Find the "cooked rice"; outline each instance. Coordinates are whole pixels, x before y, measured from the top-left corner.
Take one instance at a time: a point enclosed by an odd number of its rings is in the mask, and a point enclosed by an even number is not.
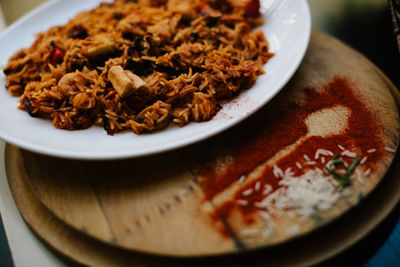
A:
[[[220,109],[218,102],[234,97],[241,90],[251,87],[262,72],[262,67],[272,55],[268,50],[268,43],[261,31],[251,31],[261,23],[254,14],[254,0],[250,0],[253,10],[249,10],[249,1],[153,0],[128,1],[116,0],[114,3],[101,3],[96,9],[80,13],[65,25],[50,28],[47,32],[39,33],[36,40],[30,48],[20,50],[11,57],[4,71],[7,77],[6,87],[13,96],[20,96],[19,107],[31,115],[50,118],[56,128],[71,130],[82,129],[95,125],[101,125],[109,135],[129,128],[137,134],[164,128],[171,122],[183,126],[192,121],[200,122],[210,120]]]

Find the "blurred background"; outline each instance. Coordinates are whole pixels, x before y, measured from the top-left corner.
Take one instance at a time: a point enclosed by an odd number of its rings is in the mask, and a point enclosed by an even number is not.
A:
[[[334,36],[361,52],[379,67],[393,82],[400,89],[400,58],[396,42],[393,33],[393,27],[387,0],[308,0],[311,8],[313,22],[313,26]],[[351,249],[327,264],[334,266],[343,263],[355,265],[378,266],[400,266],[400,209],[398,206],[387,220],[361,242]],[[0,0],[0,31],[40,3],[45,2],[44,0]],[[8,250],[0,215],[0,266],[13,266]]]

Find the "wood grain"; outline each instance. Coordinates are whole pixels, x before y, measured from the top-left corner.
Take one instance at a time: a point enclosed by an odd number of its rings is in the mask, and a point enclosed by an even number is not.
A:
[[[106,162],[82,162],[53,158],[22,151],[23,162],[34,190],[43,203],[60,218],[73,227],[89,235],[113,245],[136,250],[165,254],[203,254],[211,250],[217,253],[234,249],[234,243],[231,239],[220,235],[215,229],[215,225],[207,214],[200,211],[203,194],[196,180],[183,164],[178,154],[174,152],[164,155],[133,160]],[[185,237],[177,240],[178,236]]]
[[[57,218],[50,210],[43,206],[32,190],[31,186],[22,170],[23,169],[21,151],[16,147],[7,144],[5,157],[7,176],[13,196],[18,208],[27,224],[51,249],[77,263],[89,266],[202,266],[221,266],[221,264],[232,266],[263,266],[267,264],[273,266],[308,266],[317,264],[336,255],[353,245],[367,234],[385,218],[400,200],[400,156],[398,152],[392,166],[383,180],[372,194],[350,212],[346,214],[333,223],[313,233],[280,246],[244,254],[233,255],[229,257],[199,258],[190,259],[184,258],[177,259],[152,256],[120,249],[95,240],[80,232],[73,229]]]
[[[119,161],[99,162],[77,161],[53,158],[14,148],[8,148],[7,173],[15,198],[22,199],[17,204],[23,215],[30,209],[40,211],[44,219],[51,214],[51,220],[64,223],[62,232],[68,232],[72,229],[79,234],[79,240],[90,237],[103,242],[105,246],[162,255],[185,256],[216,255],[269,246],[295,239],[331,222],[359,203],[359,195],[367,195],[377,186],[393,160],[394,154],[386,151],[365,183],[355,181],[350,195],[340,200],[329,211],[317,213],[319,217],[302,220],[285,212],[274,218],[276,229],[272,236],[243,237],[240,233],[249,226],[238,211],[222,219],[215,216],[214,212],[237,192],[241,186],[238,182],[233,183],[211,199],[206,198],[202,182],[205,178],[197,171],[203,165],[201,159],[207,158],[218,164],[220,173],[229,166],[231,155],[235,150],[236,133],[253,130],[252,121],[260,121],[267,124],[271,122],[261,120],[274,107],[294,100],[302,101],[304,88],[315,87],[330,81],[336,76],[350,77],[355,92],[365,104],[383,129],[380,133],[385,145],[393,148],[397,147],[399,138],[399,119],[396,104],[391,93],[391,86],[369,61],[354,51],[328,35],[314,31],[308,52],[299,70],[283,91],[269,104],[246,122],[214,138],[180,150],[149,157]],[[286,147],[249,172],[247,181],[258,179],[265,168],[270,167],[312,136],[325,136],[345,131],[350,111],[340,106],[315,111],[307,118],[308,134]],[[47,236],[45,229],[52,226],[46,223],[40,225],[36,216],[29,213],[25,218],[32,228],[53,246],[60,238]],[[40,203],[34,204],[22,197],[17,185],[12,181],[18,180],[29,182],[24,191],[33,192]],[[325,255],[331,255],[342,249],[338,242],[335,247],[330,246],[328,252],[322,248],[313,248]],[[250,227],[257,229],[265,227],[265,222],[256,214]],[[294,224],[298,225],[298,230],[294,235],[287,231]],[[375,221],[367,223],[369,230],[373,227]],[[57,244],[56,249],[63,251],[62,244]],[[73,250],[68,255],[77,255]],[[94,255],[90,254],[85,263]],[[45,215],[42,206],[47,208]],[[29,221],[35,216],[35,222]],[[66,242],[64,235],[61,242]],[[352,237],[350,243],[357,239]]]

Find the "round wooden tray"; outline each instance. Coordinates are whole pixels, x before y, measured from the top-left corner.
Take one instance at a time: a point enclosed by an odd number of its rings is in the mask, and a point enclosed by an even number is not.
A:
[[[6,145],[6,162],[9,184],[16,204],[24,219],[33,232],[52,249],[78,263],[89,266],[124,266],[128,265],[145,266],[196,266],[228,264],[232,266],[263,266],[267,263],[272,266],[308,266],[316,264],[328,259],[347,249],[360,240],[382,222],[400,200],[400,156],[398,152],[391,167],[383,180],[374,191],[359,205],[333,223],[308,235],[288,243],[268,249],[264,249],[250,253],[231,255],[232,256],[192,259],[151,256],[120,249],[97,241],[63,223],[38,200],[24,174],[19,171],[23,168],[20,150],[14,146]]]
[[[167,261],[176,264],[196,263],[190,259],[178,260],[146,255],[126,250],[133,250],[155,254],[181,256],[198,256],[222,254],[231,252],[252,251],[269,246],[270,248],[238,256],[204,259],[200,261],[224,262],[240,265],[250,261],[257,265],[267,262],[272,265],[303,264],[312,264],[332,256],[353,244],[377,225],[390,211],[399,199],[400,183],[397,178],[399,169],[396,163],[375,191],[359,204],[359,194],[367,195],[375,188],[388,169],[394,155],[386,151],[378,161],[367,182],[361,183],[355,182],[350,196],[336,205],[332,212],[318,214],[320,219],[309,218],[301,223],[296,235],[286,232],[287,222],[299,222],[298,218],[277,218],[277,234],[272,238],[261,237],[253,238],[242,237],[239,233],[246,227],[240,217],[233,216],[218,220],[210,216],[221,200],[217,198],[206,201],[202,185],[204,178],[198,170],[200,164],[197,156],[218,155],[214,161],[220,162],[221,157],[231,148],[229,134],[235,135],[242,128],[251,126],[251,122],[245,123],[224,134],[195,146],[151,157],[124,161],[102,162],[82,162],[52,158],[21,150],[11,146],[7,146],[6,157],[7,175],[14,198],[21,213],[29,226],[46,242],[58,251],[82,264],[97,265],[137,263],[148,264],[163,264]],[[367,105],[368,109],[380,123],[384,145],[397,147],[399,133],[398,112],[391,92],[396,90],[387,78],[367,60],[356,52],[326,34],[314,31],[309,50],[301,67],[290,83],[272,103],[253,117],[259,118],[271,108],[287,100],[302,99],[301,89],[329,82],[336,77],[350,77],[353,84],[357,85],[354,90]],[[327,116],[314,116],[311,131],[318,133],[339,131],[345,117],[343,111],[335,109]],[[220,232],[221,227],[230,230],[228,237]],[[222,143],[216,152],[209,148],[217,143]],[[342,216],[349,208],[353,211]],[[251,174],[257,177],[257,170]],[[330,240],[321,244],[321,240]]]

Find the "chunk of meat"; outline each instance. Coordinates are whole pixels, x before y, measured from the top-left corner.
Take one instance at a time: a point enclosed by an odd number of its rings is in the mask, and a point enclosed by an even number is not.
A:
[[[171,120],[171,105],[168,104],[161,101],[157,101],[152,105],[144,109],[137,115],[136,120],[131,120],[130,123],[132,129],[135,133],[139,134],[143,132],[155,130],[160,129],[167,127]]]
[[[79,94],[75,95],[72,101],[73,107],[77,109],[78,110],[88,110],[94,107],[96,102],[95,103],[95,98],[87,93],[77,93]]]
[[[106,35],[99,35],[94,38],[94,39],[91,46],[89,46],[86,52],[86,55],[90,58],[94,58],[105,55],[110,54],[116,51],[117,49],[115,42],[108,36]]]
[[[76,77],[75,73],[67,73],[62,77],[58,83],[57,87],[57,91],[60,95],[65,97],[68,96],[69,96],[74,92],[78,90],[76,84],[75,77]]]
[[[114,66],[109,69],[108,78],[112,84],[114,88],[121,97],[126,97],[130,95],[136,91],[143,91],[150,96],[153,92],[146,82],[145,82],[138,76],[128,70],[124,70],[121,66]]]
[[[136,13],[134,13],[129,15],[120,21],[117,26],[118,31],[122,33],[131,33],[131,35],[135,36],[139,36],[145,34],[144,27],[149,21],[148,19],[140,14]]]

